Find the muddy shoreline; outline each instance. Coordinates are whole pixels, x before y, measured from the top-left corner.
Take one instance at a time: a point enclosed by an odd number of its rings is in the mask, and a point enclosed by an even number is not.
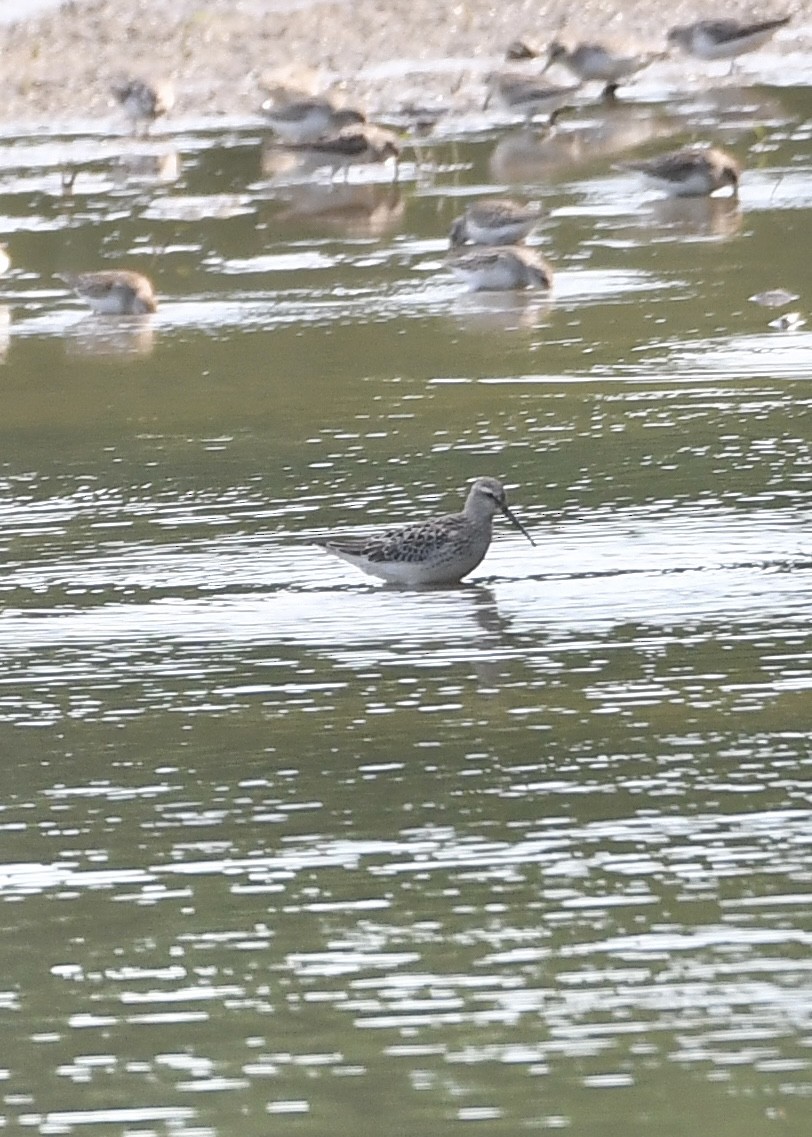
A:
[[[465,103],[465,84],[455,86],[466,66],[483,69],[500,60],[507,43],[519,36],[541,46],[559,30],[569,12],[566,33],[578,37],[608,37],[649,48],[664,46],[662,0],[584,0],[574,18],[569,0],[520,0],[506,5],[474,0],[449,5],[432,0],[340,0],[272,6],[259,0],[174,0],[170,6],[157,0],[76,0],[44,15],[0,28],[0,120],[28,130],[83,121],[114,123],[117,116],[109,94],[110,79],[126,73],[149,77],[171,77],[177,90],[176,116],[243,116],[255,113],[262,98],[262,77],[293,64],[317,71],[319,87],[341,86],[349,99],[363,100],[373,112],[416,101]],[[812,0],[793,5],[793,22],[768,45],[770,53],[812,53]],[[677,0],[668,7],[668,24],[685,23],[709,14],[699,0]],[[725,7],[725,15],[745,17],[782,15],[783,7],[773,3],[758,7],[735,1]]]

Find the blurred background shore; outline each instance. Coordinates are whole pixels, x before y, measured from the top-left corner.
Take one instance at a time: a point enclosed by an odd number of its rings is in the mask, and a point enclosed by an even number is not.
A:
[[[427,0],[244,0],[175,0],[171,5],[158,0],[76,0],[0,0],[0,115],[5,122],[36,127],[112,116],[109,81],[122,73],[171,78],[177,87],[177,113],[182,117],[244,115],[258,106],[263,79],[281,69],[314,72],[313,82],[321,88],[343,87],[352,98],[365,98],[378,112],[423,98],[465,105],[465,71],[483,71],[499,63],[509,42],[519,36],[540,48],[562,30],[576,38],[610,38],[649,48],[664,47],[666,27],[718,15],[696,0],[677,0],[664,11],[660,0],[586,0],[574,11],[568,0],[522,0],[501,6],[485,0],[448,4]],[[764,50],[777,55],[803,55],[812,51],[812,0],[792,4],[793,21]],[[758,7],[733,1],[721,14],[746,19],[783,15],[787,7],[773,2]],[[696,71],[695,61],[674,57],[675,73]]]

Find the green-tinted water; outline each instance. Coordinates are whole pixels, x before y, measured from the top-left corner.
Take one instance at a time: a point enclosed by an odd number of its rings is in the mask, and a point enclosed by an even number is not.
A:
[[[812,422],[810,332],[781,333],[749,295],[780,284],[809,300],[808,239],[812,202],[807,90],[740,93],[727,109],[626,107],[571,123],[547,143],[503,131],[428,145],[398,184],[301,185],[271,174],[250,124],[225,138],[194,130],[150,142],[168,180],[120,176],[121,139],[8,139],[1,165],[0,214],[15,265],[5,279],[1,500],[5,565],[0,626],[0,821],[3,837],[3,1112],[7,1125],[47,1133],[450,1133],[566,1129],[593,1137],[807,1134],[810,1067],[810,485]],[[456,508],[469,478],[499,475],[538,547],[499,522],[490,554],[465,587],[420,593],[385,589],[307,542],[330,527],[403,522]],[[509,187],[544,203],[539,240],[558,270],[553,297],[464,294],[443,266],[446,229],[466,199]],[[643,140],[673,144],[698,132],[734,148],[748,167],[739,201],[662,202],[611,165]],[[151,274],[163,303],[149,324],[92,320],[50,274],[123,263]],[[72,196],[60,194],[63,164],[78,165]]]

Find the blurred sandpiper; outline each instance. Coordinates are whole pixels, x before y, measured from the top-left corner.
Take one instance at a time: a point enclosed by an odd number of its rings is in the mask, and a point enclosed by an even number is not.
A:
[[[555,63],[560,63],[581,81],[599,81],[604,84],[603,93],[606,98],[612,97],[622,82],[664,56],[664,52],[644,52],[629,50],[620,50],[599,42],[581,42],[571,47],[562,40],[556,39],[548,47],[545,69]]]
[[[482,247],[451,253],[447,259],[448,268],[467,284],[470,291],[504,291],[531,288],[551,289],[553,279],[553,270],[540,253],[522,245]]]
[[[276,133],[285,143],[298,144],[307,144],[315,142],[324,137],[334,135],[346,127],[353,127],[366,122],[366,115],[358,109],[338,106],[331,99],[314,97],[287,102],[268,100],[262,104],[262,112]]]
[[[486,81],[488,92],[484,105],[486,109],[494,97],[507,110],[523,117],[528,123],[536,116],[546,114],[550,125],[554,124],[556,119],[563,109],[572,104],[573,98],[579,89],[579,85],[569,86],[561,86],[551,83],[540,77],[500,72],[490,75]]]
[[[401,149],[399,140],[395,132],[370,124],[352,124],[343,128],[334,134],[321,137],[312,142],[288,144],[291,150],[299,151],[303,155],[346,170],[353,164],[383,163],[390,158],[394,159],[396,176]]]
[[[175,94],[173,86],[168,80],[153,82],[137,78],[124,78],[114,82],[110,89],[130,121],[135,134],[142,130],[147,133],[151,124],[158,118],[166,114],[173,108],[175,101]]]
[[[688,25],[672,27],[667,34],[668,43],[680,48],[686,53],[704,60],[734,59],[740,55],[753,51],[765,45],[775,32],[790,23],[791,15],[758,21],[744,22],[731,18],[702,20]]]
[[[741,171],[738,161],[722,150],[714,147],[688,146],[653,158],[629,161],[619,164],[618,168],[641,172],[672,196],[679,197],[707,196],[725,187],[730,187],[733,193],[737,192]]]
[[[538,222],[541,210],[539,205],[535,203],[525,205],[508,198],[487,198],[470,204],[462,215],[456,218],[452,224],[449,237],[451,246],[455,248],[470,242],[477,245],[509,245],[522,241],[532,230]]]
[[[108,270],[95,272],[56,274],[62,280],[89,304],[94,313],[102,315],[143,315],[157,311],[157,303],[152,284],[147,277],[137,272],[122,270]]]

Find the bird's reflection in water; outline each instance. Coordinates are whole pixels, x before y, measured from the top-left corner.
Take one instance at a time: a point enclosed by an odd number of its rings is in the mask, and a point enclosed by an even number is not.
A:
[[[553,298],[550,294],[527,291],[471,292],[461,289],[451,309],[455,323],[463,330],[480,333],[487,332],[502,333],[535,329],[548,322],[553,308]]]
[[[743,223],[743,213],[737,197],[721,196],[713,197],[679,198],[675,197],[659,198],[649,203],[646,215],[649,224],[659,228],[667,228],[679,234],[707,237],[723,240],[730,238],[738,233]]]
[[[181,168],[180,157],[177,152],[173,151],[161,154],[135,153],[121,155],[113,169],[113,178],[116,184],[123,185],[129,181],[170,182],[177,180],[180,175]]]
[[[500,613],[494,589],[488,585],[473,583],[466,585],[461,586],[479,631],[469,642],[469,659],[481,693],[489,690],[498,691],[508,681],[515,682],[515,657],[512,651],[506,651],[505,637],[510,633],[511,623]]]
[[[0,363],[5,363],[8,354],[11,338],[11,308],[4,304],[0,306]]]
[[[488,642],[498,643],[502,633],[509,629],[510,623],[499,611],[495,593],[491,586],[479,583],[463,583],[460,587],[464,589],[466,597],[471,603],[472,613],[476,622],[483,634],[480,642],[484,644]]]
[[[374,607],[376,597],[396,595],[406,596],[405,605],[417,604],[420,616],[412,626],[412,643],[416,644],[421,658],[431,657],[441,665],[448,666],[463,659],[483,690],[499,691],[505,684],[516,680],[517,653],[514,649],[512,620],[505,617],[500,611],[495,590],[486,580],[476,581],[464,580],[460,583],[428,586],[415,588],[393,583],[359,584],[358,588],[369,592]],[[402,653],[411,650],[408,635],[401,646]],[[518,667],[523,662],[518,655]]]
[[[521,130],[504,135],[497,143],[490,157],[490,170],[495,179],[507,182],[529,182],[548,179],[557,175],[565,175],[621,155],[652,140],[676,134],[680,123],[672,116],[654,112],[649,108],[612,101],[600,103],[590,119],[541,131]]]
[[[697,122],[713,125],[714,137],[718,142],[718,128],[735,126],[737,138],[740,133],[742,115],[754,124],[767,122],[771,120],[784,121],[790,113],[775,90],[749,85],[720,83],[704,87],[700,90],[692,92],[682,105],[677,105],[676,112],[683,118],[683,126],[696,131]],[[713,128],[707,124],[708,131]]]
[[[64,334],[66,353],[71,356],[103,359],[108,358],[125,358],[148,355],[153,349],[155,334],[153,322],[149,317],[111,317],[91,315],[80,320],[66,329]]]
[[[379,236],[398,227],[402,220],[405,209],[405,203],[400,189],[394,185],[338,183],[324,184],[312,183],[297,187],[296,192],[286,196],[286,207],[275,216],[284,222],[314,219],[325,226],[351,237]]]
[[[489,165],[491,174],[496,181],[507,183],[532,182],[542,180],[554,172],[569,170],[583,160],[582,141],[578,132],[553,129],[546,131],[536,131],[525,129],[505,133],[496,144],[490,156]]]
[[[398,182],[400,144],[394,132],[375,126],[359,127],[353,129],[347,128],[330,137],[326,137],[313,143],[297,145],[267,142],[261,151],[260,168],[263,175],[277,181],[294,181],[325,177],[346,183],[383,182]]]
[[[78,166],[67,164],[60,168],[60,191],[63,197],[69,197],[73,194],[76,180],[80,171]]]
[[[275,142],[269,142],[264,145],[260,154],[260,171],[263,176],[283,182],[298,176],[301,172],[302,158],[300,153],[289,149]]]

